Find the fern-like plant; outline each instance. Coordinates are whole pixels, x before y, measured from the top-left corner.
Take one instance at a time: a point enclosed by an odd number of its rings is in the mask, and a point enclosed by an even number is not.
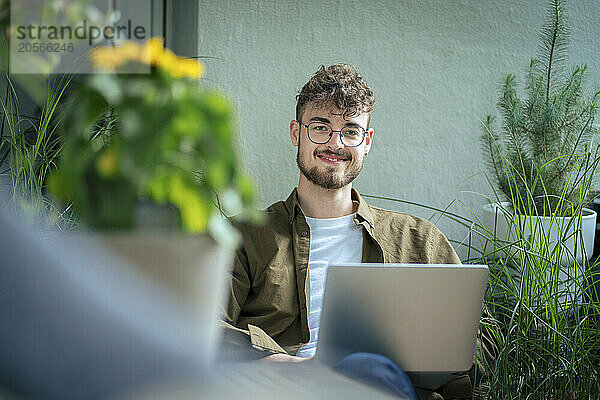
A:
[[[571,37],[563,0],[552,0],[547,20],[540,34],[540,45],[537,58],[531,59],[526,86],[526,98],[522,100],[517,93],[516,76],[509,73],[503,81],[498,106],[502,118],[501,127],[497,129],[494,116],[488,115],[483,123],[484,127],[481,137],[484,155],[494,183],[511,203],[518,214],[548,216],[552,215],[567,216],[574,214],[587,194],[592,175],[599,161],[598,130],[593,127],[594,118],[597,112],[600,93],[588,94],[585,89],[586,66],[566,67],[566,56]]]

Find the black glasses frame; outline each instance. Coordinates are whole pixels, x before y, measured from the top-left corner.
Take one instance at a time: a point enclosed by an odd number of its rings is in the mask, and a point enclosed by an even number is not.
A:
[[[343,145],[347,147],[358,147],[364,142],[366,134],[366,130],[360,126],[356,126],[356,128],[360,128],[362,132],[362,139],[358,144],[354,145],[347,145],[344,141],[344,136],[342,132],[343,128],[340,130],[335,130],[327,123],[322,122],[318,121],[313,121],[308,124],[305,124],[297,120],[298,123],[306,128],[307,132],[307,136],[312,143],[319,144],[324,144],[328,143],[331,139],[333,135],[333,133],[338,132]],[[331,131],[329,134],[328,140],[324,142],[316,142],[310,137],[309,130],[309,124],[318,124],[325,125],[329,127]]]

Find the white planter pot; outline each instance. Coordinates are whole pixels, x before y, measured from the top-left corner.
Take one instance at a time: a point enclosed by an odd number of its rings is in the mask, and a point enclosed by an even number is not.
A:
[[[209,365],[214,358],[220,335],[219,321],[222,303],[226,300],[226,286],[233,259],[233,252],[220,246],[207,235],[198,236],[163,233],[133,233],[129,234],[103,234],[93,236],[103,245],[130,266],[168,292],[184,315],[188,317],[200,343],[207,344],[202,354],[197,355],[204,362]]]
[[[528,239],[533,235],[534,248],[539,247],[534,244],[541,242],[537,238],[545,237],[550,247],[543,253],[548,256],[555,251],[557,246],[561,246],[562,255],[560,261],[563,266],[572,266],[575,260],[579,266],[583,263],[584,256],[588,261],[593,252],[596,223],[596,212],[590,209],[584,208],[582,217],[580,221],[571,217],[562,218],[556,217],[524,216],[513,218],[512,207],[509,202],[486,204],[483,208],[482,224],[492,236],[508,244],[515,241],[520,237]],[[498,252],[498,256],[514,255],[518,252],[517,248],[510,246]],[[488,241],[484,250],[489,253],[493,249]]]
[[[499,204],[488,204],[484,206],[482,224],[494,242],[484,240],[485,244],[484,249],[486,253],[497,250],[496,257],[511,257],[519,263],[519,257],[523,256],[518,245],[511,245],[515,242],[526,240],[531,243],[531,251],[549,260],[543,271],[530,270],[534,274],[544,274],[538,278],[546,282],[556,282],[557,286],[533,289],[547,301],[553,298],[557,299],[559,304],[568,308],[568,305],[581,302],[587,285],[586,270],[590,265],[583,266],[583,259],[589,259],[593,252],[596,223],[596,212],[584,208],[581,219],[571,217],[561,218],[530,216],[513,216],[511,203],[506,202]],[[555,261],[558,257],[560,251],[560,263],[556,266]],[[547,249],[542,245],[548,244]]]

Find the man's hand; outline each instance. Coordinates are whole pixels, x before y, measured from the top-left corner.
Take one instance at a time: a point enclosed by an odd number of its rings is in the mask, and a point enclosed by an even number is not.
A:
[[[315,357],[314,356],[305,358],[283,354],[279,353],[281,354],[274,354],[263,358],[257,361],[268,362],[302,362],[311,360]]]

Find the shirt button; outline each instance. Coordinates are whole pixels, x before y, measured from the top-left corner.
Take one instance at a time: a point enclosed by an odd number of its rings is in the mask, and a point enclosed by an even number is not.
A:
[[[306,237],[308,234],[308,232],[306,231],[302,231],[300,234],[301,237]]]
[[[299,270],[303,271],[304,270],[307,268],[306,264],[303,264],[299,266]]]

